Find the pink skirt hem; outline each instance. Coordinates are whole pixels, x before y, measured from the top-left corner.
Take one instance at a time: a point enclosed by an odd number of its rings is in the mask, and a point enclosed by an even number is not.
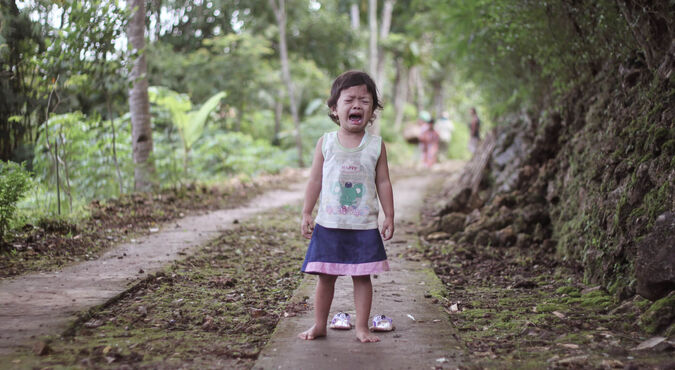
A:
[[[304,271],[306,273],[313,273],[344,276],[358,276],[369,275],[389,271],[389,267],[387,259],[382,261],[356,264],[328,263],[326,262],[308,262]]]

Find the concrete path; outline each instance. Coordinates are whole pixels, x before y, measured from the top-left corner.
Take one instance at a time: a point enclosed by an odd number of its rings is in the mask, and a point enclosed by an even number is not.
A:
[[[415,227],[425,189],[432,180],[432,176],[407,178],[394,182],[396,229],[394,238],[385,244],[392,271],[384,273],[373,279],[374,299],[371,315],[384,314],[393,318],[396,330],[392,332],[379,334],[382,342],[363,344],[355,340],[355,330],[343,331],[329,330],[328,337],[306,342],[297,338],[297,334],[309,328],[313,322],[313,311],[308,312],[281,320],[273,336],[264,349],[253,369],[415,369],[456,368],[462,352],[460,345],[454,338],[453,329],[440,305],[432,303],[429,293],[442,288],[441,283],[426,263],[406,261],[398,256],[406,248],[416,245]],[[351,279],[347,277],[342,277],[337,280],[335,296],[330,315],[343,310],[355,317]],[[298,300],[308,295],[312,306],[316,277],[307,275],[293,297]]]
[[[285,190],[268,192],[251,201],[249,205],[239,208],[211,212],[203,215],[186,217],[163,226],[159,232],[140,238],[134,243],[122,244],[108,251],[98,259],[69,266],[57,272],[25,275],[0,281],[0,354],[9,354],[19,347],[27,345],[42,335],[59,334],[75,319],[77,313],[103,303],[120,293],[138,278],[156,271],[195,247],[201,245],[218,236],[221,230],[230,228],[235,219],[243,220],[257,213],[301,200],[306,183],[304,179]]]

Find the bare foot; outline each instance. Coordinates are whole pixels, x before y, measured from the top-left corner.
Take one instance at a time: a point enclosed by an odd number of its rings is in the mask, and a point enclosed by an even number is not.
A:
[[[323,330],[317,329],[315,324],[311,328],[299,334],[298,335],[299,338],[305,340],[313,340],[320,337],[326,336],[326,329],[324,326]]]
[[[371,334],[368,329],[361,329],[357,328],[356,331],[356,336],[359,341],[363,343],[379,342],[380,338],[376,336]]]

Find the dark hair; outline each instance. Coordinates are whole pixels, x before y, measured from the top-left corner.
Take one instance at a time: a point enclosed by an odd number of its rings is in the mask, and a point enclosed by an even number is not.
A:
[[[331,109],[337,105],[342,90],[355,86],[366,85],[368,91],[371,95],[373,99],[373,110],[371,118],[371,122],[376,118],[375,111],[384,107],[381,104],[378,96],[376,84],[368,74],[361,71],[351,70],[343,73],[335,79],[331,88],[331,95],[327,101],[327,106]],[[339,125],[339,120],[337,116],[332,115],[329,110],[329,116],[335,123]]]

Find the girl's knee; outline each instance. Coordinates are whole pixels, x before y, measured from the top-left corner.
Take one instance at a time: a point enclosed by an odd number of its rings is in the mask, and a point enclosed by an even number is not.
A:
[[[369,284],[371,281],[370,275],[364,275],[362,276],[352,276],[352,279],[355,284]]]
[[[323,284],[331,284],[331,285],[335,284],[336,280],[337,280],[337,276],[333,275],[326,275],[323,274],[319,275],[319,282]]]

